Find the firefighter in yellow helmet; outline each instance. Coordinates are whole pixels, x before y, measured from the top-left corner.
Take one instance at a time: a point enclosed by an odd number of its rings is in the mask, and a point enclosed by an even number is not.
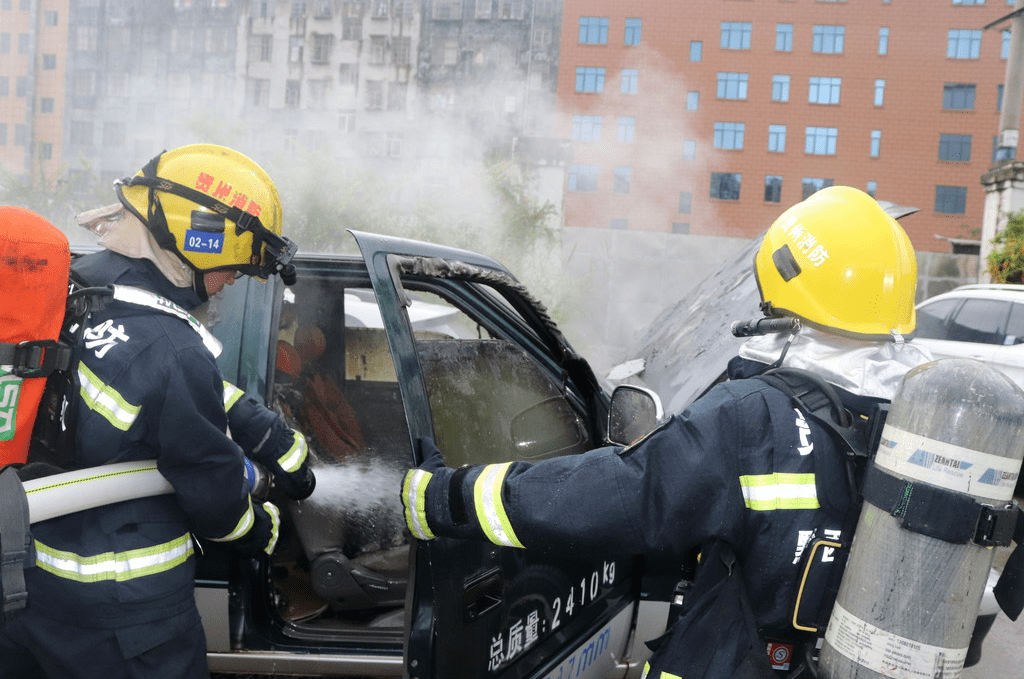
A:
[[[107,307],[93,309],[83,322],[73,361],[75,384],[63,416],[71,465],[81,468],[126,461],[153,459],[176,493],[104,506],[34,524],[35,567],[26,570],[27,606],[4,621],[0,631],[0,677],[48,676],[114,678],[142,677],[207,678],[205,639],[194,599],[194,539],[225,542],[242,553],[258,557],[274,550],[280,524],[277,506],[251,498],[244,469],[246,454],[270,466],[293,497],[306,497],[313,489],[304,440],[271,412],[223,381],[214,357],[218,345],[189,312],[240,275],[295,277],[290,262],[296,246],[282,235],[282,210],[275,184],[255,162],[233,149],[198,143],[159,154],[137,174],[115,185],[121,203],[81,215],[80,222],[100,235],[101,251],[78,258],[72,265],[73,280],[85,287],[113,286],[118,293]]]
[[[410,531],[421,540],[443,536],[484,540],[510,548],[562,551],[570,544],[574,553],[596,557],[644,556],[651,563],[689,568],[701,554],[693,586],[668,633],[649,644],[654,650],[646,676],[650,679],[683,676],[693,679],[746,679],[775,676],[773,669],[787,668],[787,676],[812,676],[802,663],[833,603],[826,591],[840,571],[832,568],[835,552],[810,549],[817,538],[847,544],[857,518],[856,480],[862,469],[853,450],[879,416],[877,407],[891,399],[904,373],[930,358],[907,340],[915,328],[916,257],[904,230],[869,196],[851,187],[826,188],[788,210],[768,229],[754,262],[765,318],[744,327],[783,330],[750,337],[730,363],[728,379],[637,443],[541,461],[449,468],[432,442],[421,441],[424,464],[407,472],[401,492]],[[801,579],[809,559],[817,560],[807,581]]]

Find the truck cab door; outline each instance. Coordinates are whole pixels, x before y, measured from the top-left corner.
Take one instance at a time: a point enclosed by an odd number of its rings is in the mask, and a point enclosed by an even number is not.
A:
[[[411,440],[434,439],[450,467],[548,457],[581,452],[601,444],[605,424],[596,421],[604,411],[595,407],[595,385],[570,378],[550,337],[523,312],[530,302],[519,298],[514,279],[497,262],[472,253],[355,232],[382,315],[401,389]],[[405,676],[419,679],[451,677],[604,677],[613,674],[627,651],[634,620],[636,596],[632,563],[625,559],[581,559],[569,553],[539,553],[487,543],[440,538],[429,542],[414,541],[406,600]]]

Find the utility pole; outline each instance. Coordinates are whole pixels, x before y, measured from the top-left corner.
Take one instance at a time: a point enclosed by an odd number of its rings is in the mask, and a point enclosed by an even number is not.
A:
[[[980,178],[986,194],[982,226],[979,263],[979,282],[991,282],[986,270],[987,255],[992,251],[992,239],[1007,223],[1009,214],[1024,208],[1024,163],[1016,161],[1020,122],[1021,106],[1024,88],[1024,0],[1016,0],[1014,11],[985,26],[984,31],[1008,20],[1012,20],[1010,46],[1004,83],[996,164]]]

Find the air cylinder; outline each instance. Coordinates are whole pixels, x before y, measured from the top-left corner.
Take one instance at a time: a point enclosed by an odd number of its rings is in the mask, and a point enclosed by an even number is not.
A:
[[[866,500],[862,507],[849,558],[827,629],[820,659],[820,676],[830,679],[874,678],[919,679],[960,677],[995,551],[972,540],[950,542],[907,528],[899,509],[883,509]],[[896,508],[917,501],[916,516],[933,519],[937,528],[971,521],[954,519],[971,515],[977,503],[1001,510],[1009,508],[1024,452],[1024,393],[1001,372],[983,363],[967,359],[943,359],[917,367],[906,374],[894,398],[875,457],[870,464],[904,490]],[[880,477],[868,473],[864,496],[871,497],[869,485]],[[965,502],[972,510],[961,510]]]

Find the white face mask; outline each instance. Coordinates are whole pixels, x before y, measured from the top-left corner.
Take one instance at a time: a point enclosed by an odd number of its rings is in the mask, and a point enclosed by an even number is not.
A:
[[[78,224],[97,235],[101,246],[128,257],[152,261],[166,278],[176,287],[191,288],[193,284],[193,270],[171,251],[160,248],[145,225],[121,204],[118,203],[78,214],[75,219]]]
[[[824,333],[804,326],[794,338],[781,365],[811,370],[833,384],[854,394],[891,400],[903,377],[910,369],[934,360],[928,350],[911,342],[858,340]],[[739,355],[744,358],[762,363],[771,364],[778,360],[791,336],[787,335],[766,335],[749,338],[740,348]]]

